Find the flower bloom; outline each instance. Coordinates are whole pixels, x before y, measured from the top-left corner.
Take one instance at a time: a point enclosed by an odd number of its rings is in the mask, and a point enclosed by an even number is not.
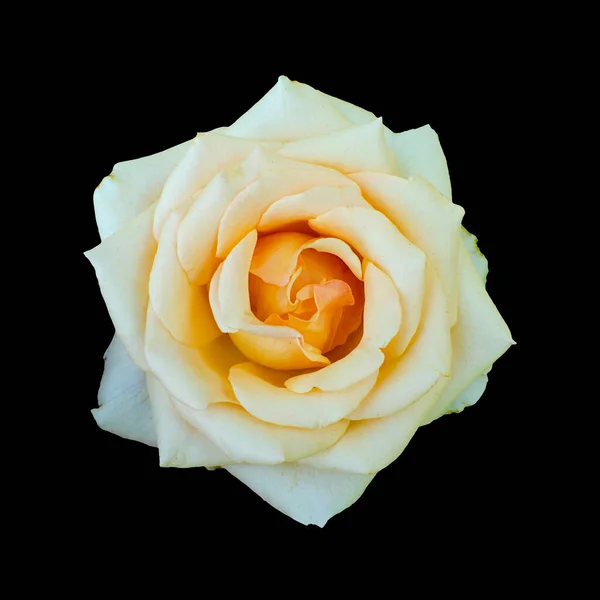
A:
[[[161,153],[116,165],[93,196],[101,243],[86,254],[93,265],[117,334],[108,349],[95,417],[102,429],[158,447],[161,466],[225,468],[280,511],[303,523],[322,524],[356,501],[376,474],[399,456],[419,426],[478,401],[492,365],[512,343],[510,332],[484,287],[488,264],[461,223],[465,211],[453,202],[446,162],[435,132],[427,126],[395,135],[370,112],[282,77],[273,89],[230,127],[217,129]]]

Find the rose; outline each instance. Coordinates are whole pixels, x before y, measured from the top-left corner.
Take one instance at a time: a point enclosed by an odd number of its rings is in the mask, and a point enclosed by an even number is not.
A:
[[[109,347],[95,417],[102,429],[158,447],[161,466],[225,468],[274,506],[302,523],[321,524],[356,501],[377,472],[396,459],[419,427],[448,412],[459,411],[482,396],[492,364],[513,343],[507,327],[485,290],[487,262],[477,249],[474,237],[461,227],[464,210],[452,202],[446,162],[436,135],[428,126],[398,134],[391,133],[372,113],[282,77],[270,92],[230,127],[217,129],[162,153],[119,164],[97,189],[93,200],[102,243],[88,253],[117,333]]]

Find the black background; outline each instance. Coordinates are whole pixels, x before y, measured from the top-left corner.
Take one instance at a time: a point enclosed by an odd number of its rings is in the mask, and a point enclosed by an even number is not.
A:
[[[66,408],[70,430],[62,439],[71,454],[61,469],[67,483],[63,491],[71,516],[84,514],[82,536],[92,537],[94,546],[136,537],[133,532],[145,531],[150,537],[178,534],[190,538],[262,539],[270,535],[286,544],[338,544],[341,540],[390,541],[393,546],[409,545],[419,538],[435,544],[437,539],[497,541],[514,536],[522,541],[537,513],[528,491],[535,482],[536,440],[523,417],[531,400],[525,323],[528,317],[521,291],[530,267],[522,261],[525,224],[518,216],[525,212],[525,199],[515,192],[516,135],[524,111],[519,84],[501,57],[487,56],[485,71],[476,60],[441,61],[436,67],[412,71],[395,64],[380,64],[378,68],[342,70],[332,62],[313,67],[300,63],[272,66],[260,60],[213,65],[209,71],[201,60],[184,74],[152,55],[131,53],[117,62],[101,59],[87,66],[85,74],[75,70],[62,108],[71,127],[69,191],[73,194],[68,241],[76,275],[69,306],[72,383]],[[447,416],[419,430],[403,454],[376,477],[356,504],[331,520],[324,529],[304,526],[279,513],[225,471],[160,469],[156,450],[99,430],[91,415],[103,369],[102,356],[114,332],[96,282],[94,270],[81,253],[99,243],[92,205],[92,192],[115,163],[157,152],[193,137],[197,132],[231,124],[273,86],[281,73],[356,104],[377,114],[395,132],[429,123],[439,135],[450,169],[454,201],[467,209],[463,224],[479,238],[480,248],[489,260],[488,291],[508,324],[517,343],[494,365],[486,392],[478,403],[460,414]],[[469,552],[477,553],[477,542],[473,542]]]

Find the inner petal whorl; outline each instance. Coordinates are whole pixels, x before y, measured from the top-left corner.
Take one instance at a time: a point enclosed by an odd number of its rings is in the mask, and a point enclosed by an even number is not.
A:
[[[307,343],[324,353],[328,352],[346,341],[349,335],[361,326],[364,303],[363,285],[339,257],[329,253],[302,247],[316,239],[304,234],[295,232],[279,232],[259,238],[254,252],[249,277],[249,287],[251,307],[255,315],[266,324],[292,327],[302,334]]]

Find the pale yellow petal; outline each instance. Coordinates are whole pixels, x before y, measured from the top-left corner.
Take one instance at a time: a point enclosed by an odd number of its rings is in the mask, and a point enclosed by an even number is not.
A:
[[[390,464],[401,454],[412,438],[428,412],[439,398],[447,382],[446,378],[441,378],[432,389],[417,401],[402,410],[384,418],[352,421],[345,434],[336,445],[321,453],[302,460],[300,464],[323,469],[331,469],[353,473],[368,474],[376,473]]]
[[[387,145],[384,133],[384,127],[381,119],[375,119],[366,124],[354,125],[344,129],[315,137],[306,137],[284,145],[279,151],[281,155],[298,160],[327,166],[345,173],[350,173],[358,171],[369,171],[392,174],[396,174],[395,158],[393,153]]]
[[[225,211],[221,220],[219,227],[217,249],[217,257],[224,258],[240,240],[252,230],[256,228],[263,214],[271,204],[285,196],[301,193],[315,186],[344,186],[351,185],[348,178],[337,171],[323,167],[319,167],[297,162],[302,167],[286,169],[279,171],[267,171],[258,179],[238,194]]]
[[[350,122],[323,100],[320,94],[310,86],[291,80],[281,75],[273,88],[249,110],[227,129],[227,135],[243,138],[290,141],[329,132],[349,126]]]
[[[119,338],[136,364],[144,371],[148,368],[144,352],[144,341],[149,291],[149,279],[157,247],[152,231],[154,205],[152,205],[96,247],[85,253],[95,269],[102,294]]]
[[[269,235],[259,239],[254,250],[251,262],[250,273],[261,278],[264,282],[282,287],[287,286],[292,275],[297,269],[298,255],[308,242],[312,242],[315,238],[301,233],[293,232],[283,232]]]
[[[328,253],[337,256],[345,263],[356,278],[362,281],[363,279],[362,267],[360,259],[349,245],[339,238],[319,238],[305,243],[301,250],[313,249],[319,252]]]
[[[408,180],[388,175],[367,172],[354,174],[350,176],[361,187],[363,194],[373,207],[387,216],[399,229],[406,238],[427,254],[439,274],[447,299],[451,327],[456,322],[458,287],[458,259],[461,225],[464,209],[444,198],[436,188],[420,176],[414,176]]]
[[[223,268],[223,264],[221,263],[212,277],[209,286],[209,301],[213,315],[213,316],[218,327],[223,333],[229,333],[237,331],[237,328],[227,326],[222,315],[219,299],[219,288],[221,275]]]
[[[386,132],[387,143],[395,154],[398,173],[401,177],[407,178],[413,175],[420,175],[431,183],[448,199],[452,198],[450,179],[446,159],[437,134],[428,124],[418,128],[399,133]]]
[[[375,114],[344,100],[332,96],[318,90],[317,92],[325,103],[326,102],[340,114],[350,122],[354,124],[366,124],[376,119]]]
[[[176,467],[180,468],[199,467],[215,467],[232,464],[234,461],[229,457],[205,435],[186,421],[178,412],[175,404],[160,381],[150,373],[146,373],[147,387],[158,439],[159,457],[159,463],[161,467]]]
[[[248,276],[253,254],[257,240],[257,231],[252,229],[229,254],[220,267],[218,285],[218,304],[219,319],[223,324],[226,330],[233,332],[239,330],[265,336],[281,338],[299,338],[300,334],[291,328],[265,325],[252,312],[250,303],[248,281]],[[213,312],[218,305],[214,302]]]
[[[385,347],[396,334],[401,325],[402,313],[398,292],[390,277],[373,264],[367,262],[364,275],[365,297],[365,304],[363,320],[363,336],[358,346],[343,358],[319,370],[289,378],[285,382],[285,386],[290,390],[297,393],[305,393],[315,388],[325,391],[338,391],[355,384],[376,372],[384,361],[384,356],[380,349]]]
[[[226,170],[220,173],[212,179],[195,200],[183,220],[178,231],[178,240],[177,251],[182,267],[185,271],[190,281],[198,285],[204,285],[209,282],[219,263],[215,256],[218,226],[222,215],[226,208],[235,196],[244,186],[245,180],[240,174]]]
[[[192,408],[204,409],[212,402],[237,402],[227,378],[231,366],[240,362],[244,362],[245,358],[237,351],[227,336],[221,336],[211,343],[200,348],[192,348],[176,341],[162,323],[150,305],[147,314],[146,343],[146,356],[150,368],[173,397]]]
[[[377,378],[376,373],[349,387],[335,392],[312,391],[304,394],[297,394],[283,387],[286,375],[282,373],[276,373],[251,363],[243,363],[235,366],[230,370],[229,378],[240,404],[250,413],[261,420],[280,425],[309,428],[320,428],[338,421],[354,410],[365,396],[371,391]]]
[[[468,254],[465,246],[461,243],[460,250],[459,293],[458,320],[451,333],[453,351],[452,376],[447,387],[429,416],[428,421],[444,414],[452,401],[477,378],[491,369],[492,365],[514,342],[506,324],[487,292],[485,286]]]
[[[216,258],[217,239],[219,224],[225,210],[239,193],[264,172],[281,170],[293,167],[298,167],[301,163],[287,159],[271,152],[266,147],[274,145],[257,145],[244,161],[220,172],[211,180],[196,198],[183,220],[178,232],[178,254],[182,265],[191,281],[200,285],[208,283],[219,262]],[[353,188],[358,189],[357,185],[352,183]]]
[[[445,296],[438,276],[433,267],[428,263],[426,277],[426,291],[421,321],[413,341],[400,358],[387,360],[380,370],[376,387],[360,405],[348,418],[355,420],[379,418],[395,413],[416,401],[427,393],[436,383],[440,377],[448,377],[450,373],[452,357],[450,333]]]
[[[319,429],[310,429],[280,426],[262,421],[251,415],[242,407],[237,404],[212,404],[205,410],[193,410],[182,405],[177,408],[187,421],[202,432],[237,463],[268,464],[278,464],[284,462],[292,462],[319,452],[333,445],[342,437],[348,426],[348,420],[343,420]]]
[[[170,173],[182,159],[193,142],[190,140],[161,152],[141,158],[117,163],[114,167],[112,173],[104,178],[94,193],[94,208],[99,232],[102,240],[109,237],[159,199],[165,182]]]
[[[230,334],[231,339],[235,345],[246,358],[261,365],[278,370],[290,370],[309,369],[329,364],[329,359],[321,354],[320,350],[305,342],[300,333],[288,327],[280,327],[272,325],[265,325],[263,333],[258,326],[253,328],[256,333],[241,330]],[[292,330],[299,337],[293,338],[286,338],[269,336],[268,333],[275,330]]]
[[[176,340],[188,346],[197,347],[209,343],[221,334],[213,316],[208,297],[207,286],[196,286],[190,282],[178,259],[177,252],[177,232],[182,216],[177,213],[171,213],[162,230],[154,263],[150,277],[150,300],[157,315]]]
[[[489,269],[488,261],[481,251],[478,246],[478,238],[463,227],[461,229],[461,235],[462,241],[465,246],[478,274],[485,285]]]
[[[257,238],[256,230],[253,230],[235,247],[214,275],[211,284],[211,306],[222,331],[230,333],[231,339],[239,350],[249,359],[268,367],[276,369],[300,369],[309,368],[330,362],[317,349],[305,344],[300,333],[292,328],[265,324],[257,318],[251,310],[248,283],[248,274]]]
[[[295,463],[289,463],[278,465],[234,465],[225,467],[230,473],[246,485],[273,507],[304,525],[314,524],[322,528],[331,517],[347,508],[359,499],[374,476],[353,474],[310,468]]]
[[[357,185],[343,187],[323,186],[316,186],[298,194],[285,196],[268,207],[261,217],[257,229],[261,232],[267,232],[274,231],[287,224],[312,219],[339,206],[361,206],[368,209],[369,204],[361,195]]]
[[[160,237],[161,230],[170,212],[175,211],[185,203],[223,169],[236,165],[247,157],[259,145],[257,141],[245,140],[218,134],[212,133],[201,133],[195,138],[184,156],[165,182],[157,207],[154,220],[154,232],[156,239]],[[278,145],[269,144],[269,148],[276,149]]]
[[[402,326],[397,336],[391,343],[390,351],[399,356],[404,350],[412,338],[419,324],[424,291],[426,255],[400,233],[397,227],[384,215],[376,210],[357,207],[334,209],[310,221],[311,228],[320,233],[339,237],[353,246],[358,252],[385,272],[391,278],[400,294],[402,309]]]
[[[98,408],[91,411],[94,418],[99,427],[104,430],[124,438],[144,443],[150,446],[157,447],[158,443],[146,386],[146,380],[145,373],[133,362],[116,334],[115,334],[104,355],[104,369],[98,393]]]

